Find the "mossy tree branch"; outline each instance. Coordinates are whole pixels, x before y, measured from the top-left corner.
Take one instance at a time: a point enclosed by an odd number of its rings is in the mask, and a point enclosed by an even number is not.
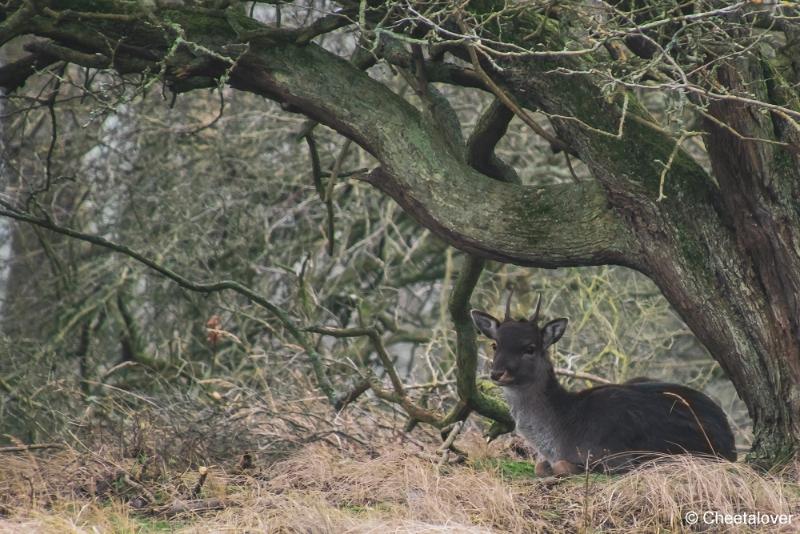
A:
[[[503,430],[509,431],[514,428],[514,422],[504,402],[495,396],[488,395],[479,389],[476,384],[478,357],[475,328],[470,317],[470,299],[486,261],[476,256],[467,255],[449,297],[448,308],[456,331],[457,385],[458,397],[467,410],[473,410],[496,421]],[[515,171],[494,155],[494,148],[505,133],[514,113],[499,100],[494,100],[481,117],[467,143],[466,159],[470,166],[479,170],[499,181],[520,183]]]
[[[368,176],[366,180],[392,196],[421,222],[458,248],[487,258],[546,267],[615,263],[637,266],[636,247],[624,225],[608,205],[601,188],[594,184],[534,188],[497,182],[472,169],[451,149],[447,135],[406,101],[350,63],[314,44],[296,45],[296,40],[270,34],[272,29],[235,12],[192,8],[156,9],[143,17],[131,17],[129,4],[106,0],[95,5],[95,10],[106,17],[33,15],[24,27],[15,26],[13,31],[49,37],[59,47],[79,50],[71,59],[82,65],[96,68],[99,54],[114,58],[113,67],[127,72],[139,65],[139,72],[162,72],[166,82],[176,91],[216,85],[219,78],[226,78],[232,86],[272,98],[334,129],[357,142],[379,160],[382,167]],[[461,209],[465,205],[485,206],[473,213]]]

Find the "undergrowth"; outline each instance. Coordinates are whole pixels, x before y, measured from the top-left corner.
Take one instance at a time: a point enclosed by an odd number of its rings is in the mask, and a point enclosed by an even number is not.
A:
[[[711,510],[726,513],[751,512],[800,515],[800,483],[797,465],[778,473],[761,473],[742,463],[735,464],[685,456],[665,458],[624,475],[582,475],[561,479],[535,477],[532,458],[521,449],[519,439],[508,435],[488,445],[474,425],[467,428],[455,442],[464,455],[450,455],[445,462],[437,449],[442,441],[437,433],[423,428],[405,434],[386,412],[366,412],[356,406],[348,408],[331,421],[321,423],[325,408],[316,401],[273,407],[277,413],[293,412],[293,423],[308,426],[303,432],[291,432],[295,427],[284,420],[252,419],[238,431],[251,433],[249,440],[240,435],[241,444],[259,443],[252,436],[282,434],[280,455],[271,453],[270,447],[230,450],[229,458],[203,462],[199,457],[166,457],[182,450],[179,435],[169,434],[176,442],[159,453],[156,448],[163,433],[152,420],[146,432],[136,436],[136,450],[121,438],[116,445],[82,448],[77,442],[57,448],[0,453],[0,532],[187,532],[657,532],[683,532],[695,529],[684,521],[686,512]],[[761,532],[762,527],[736,526],[705,528],[707,532]],[[800,524],[782,526],[784,532],[796,532]]]

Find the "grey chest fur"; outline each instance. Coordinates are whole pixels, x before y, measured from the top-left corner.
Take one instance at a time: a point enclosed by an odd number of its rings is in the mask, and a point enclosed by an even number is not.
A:
[[[550,401],[537,391],[524,387],[503,387],[504,395],[511,409],[511,413],[516,425],[516,432],[525,438],[537,451],[543,458],[552,463],[572,456],[571,451],[564,450],[565,434],[565,428],[561,422],[559,416],[550,404]]]

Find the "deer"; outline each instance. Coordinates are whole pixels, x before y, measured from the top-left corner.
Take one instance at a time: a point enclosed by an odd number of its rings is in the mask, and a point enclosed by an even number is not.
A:
[[[474,309],[469,312],[478,331],[493,341],[494,355],[490,376],[493,382],[502,388],[518,433],[538,452],[535,472],[537,476],[565,476],[590,470],[611,473],[624,472],[648,460],[665,455],[686,454],[712,456],[732,461],[737,459],[733,433],[723,410],[708,396],[687,386],[639,377],[621,384],[602,385],[575,392],[565,389],[558,380],[547,350],[564,335],[569,319],[556,318],[539,327],[540,295],[533,315],[529,319],[512,320],[510,313],[511,297],[509,293],[502,322],[487,313]]]

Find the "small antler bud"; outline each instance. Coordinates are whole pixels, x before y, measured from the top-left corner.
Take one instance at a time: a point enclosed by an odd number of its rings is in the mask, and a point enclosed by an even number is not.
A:
[[[511,320],[510,310],[512,297],[513,295],[513,287],[509,287],[509,292],[506,303],[504,321],[508,321]]]
[[[536,324],[538,321],[541,303],[542,298],[541,294],[539,294],[534,314],[531,317],[529,321],[533,324]]]

